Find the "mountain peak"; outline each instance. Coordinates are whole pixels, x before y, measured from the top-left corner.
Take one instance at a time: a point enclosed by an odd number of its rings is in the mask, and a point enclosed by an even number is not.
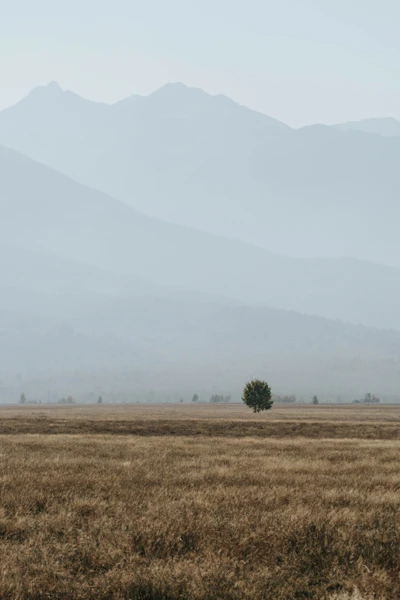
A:
[[[192,89],[187,85],[182,82],[166,82],[165,84],[160,87],[158,91],[165,90],[169,90],[176,89],[174,90]]]
[[[38,86],[33,89],[31,93],[37,94],[37,93],[49,95],[50,94],[54,95],[58,95],[64,93],[64,91],[61,87],[58,82],[54,81],[50,81],[50,82],[44,85]]]
[[[62,90],[62,89],[58,83],[59,82],[54,81],[50,81],[45,87],[50,91],[61,92]]]
[[[28,98],[33,97],[42,99],[48,97],[50,98],[59,96],[65,93],[64,91],[56,81],[51,81],[45,85],[41,85],[34,88],[26,98],[21,100],[23,101]]]
[[[181,82],[168,82],[149,95],[152,97],[163,97],[161,98],[170,97],[174,97],[186,95],[202,97],[208,97],[209,95],[203,90],[199,88],[191,87]]]

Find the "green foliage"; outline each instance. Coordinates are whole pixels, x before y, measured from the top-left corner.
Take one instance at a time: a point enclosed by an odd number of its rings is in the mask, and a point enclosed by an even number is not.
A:
[[[98,398],[97,402],[98,404],[102,404],[103,402],[103,401],[101,394]]]
[[[194,394],[192,398],[192,402],[198,402],[199,398],[199,395],[198,394]]]
[[[319,404],[319,401],[317,396],[315,395],[314,397],[313,395],[312,404],[317,405]]]
[[[245,404],[251,408],[252,408],[255,413],[270,409],[272,408],[273,402],[271,389],[267,382],[256,379],[246,383],[243,393],[242,399]]]

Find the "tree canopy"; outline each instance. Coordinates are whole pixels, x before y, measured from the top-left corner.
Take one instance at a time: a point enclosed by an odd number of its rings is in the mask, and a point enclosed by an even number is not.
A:
[[[243,393],[242,400],[248,406],[253,409],[254,412],[260,412],[266,410],[271,409],[273,404],[271,388],[266,381],[256,379],[246,383]]]

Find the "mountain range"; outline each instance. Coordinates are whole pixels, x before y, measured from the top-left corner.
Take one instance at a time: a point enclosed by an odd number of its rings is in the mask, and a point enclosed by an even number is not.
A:
[[[24,388],[40,395],[50,386],[67,385],[82,394],[102,380],[106,389],[121,390],[121,382],[144,389],[178,389],[236,390],[244,378],[267,370],[275,387],[286,392],[325,393],[329,396],[359,394],[368,389],[394,395],[399,386],[400,336],[400,270],[396,267],[400,253],[397,237],[397,173],[395,167],[400,140],[393,134],[368,130],[366,123],[330,127],[318,126],[294,130],[282,123],[238,105],[222,95],[215,97],[179,84],[168,85],[148,97],[134,96],[114,105],[89,102],[53,83],[32,93],[15,106],[0,113],[0,263],[0,399],[16,393],[22,384],[14,373],[23,373]]]
[[[400,267],[400,248],[397,235],[400,144],[400,136],[381,134],[396,129],[396,121],[381,120],[329,127],[318,125],[295,130],[276,120],[238,105],[224,96],[211,96],[203,91],[178,84],[168,84],[147,97],[135,96],[113,105],[90,102],[52,83],[46,87],[37,88],[18,104],[0,113],[0,142],[132,206],[143,213],[171,222],[244,241],[282,255],[303,258],[352,257]]]

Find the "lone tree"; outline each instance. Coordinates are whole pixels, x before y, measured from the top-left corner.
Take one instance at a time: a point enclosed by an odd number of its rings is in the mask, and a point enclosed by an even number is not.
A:
[[[243,393],[242,400],[248,407],[252,408],[255,413],[270,409],[272,408],[273,402],[271,389],[267,382],[256,379],[246,383]]]
[[[319,403],[318,397],[315,395],[314,395],[312,400],[312,404],[314,405],[318,405]]]

